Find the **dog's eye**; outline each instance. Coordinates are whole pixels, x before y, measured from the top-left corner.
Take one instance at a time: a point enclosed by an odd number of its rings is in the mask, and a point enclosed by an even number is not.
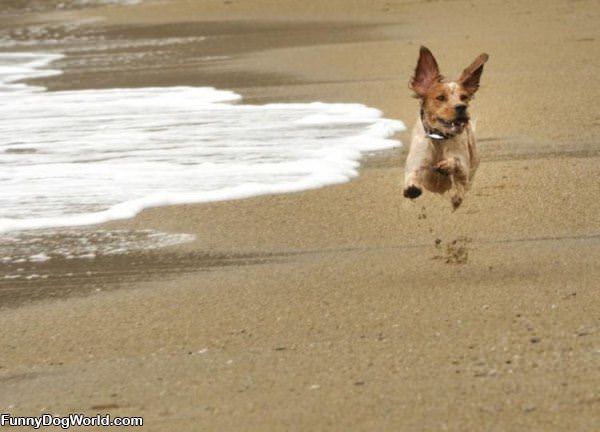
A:
[[[446,99],[445,95],[440,95],[436,97],[437,100],[442,102],[446,101]]]
[[[465,101],[468,99],[468,95],[464,94],[463,93],[460,97],[460,100],[464,102]]]

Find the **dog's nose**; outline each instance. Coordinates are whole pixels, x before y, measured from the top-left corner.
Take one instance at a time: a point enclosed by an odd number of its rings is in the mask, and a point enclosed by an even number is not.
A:
[[[458,104],[460,105],[456,105],[455,108],[456,114],[461,115],[465,114],[467,106],[468,105],[462,104]]]

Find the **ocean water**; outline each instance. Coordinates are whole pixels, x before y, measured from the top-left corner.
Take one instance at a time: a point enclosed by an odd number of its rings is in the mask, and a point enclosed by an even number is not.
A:
[[[86,7],[92,7],[112,5],[134,5],[139,3],[143,0],[9,0],[7,3],[6,0],[0,9],[0,13],[5,12],[23,11],[26,12],[45,12],[49,11],[79,8]]]
[[[0,53],[0,225],[0,232],[97,224],[106,221],[133,217],[145,208],[172,204],[206,202],[304,190],[347,181],[358,174],[359,160],[365,152],[400,146],[399,142],[389,138],[396,132],[404,129],[402,122],[383,118],[379,110],[358,104],[300,103],[286,104],[246,105],[235,92],[207,87],[174,87],[47,92],[43,88],[22,83],[23,79],[61,74],[52,64],[61,54]]]
[[[193,241],[195,237],[191,234],[175,233],[166,233],[153,230],[107,230],[101,229],[87,230],[63,228],[64,229],[33,230],[29,231],[5,233],[0,236],[0,284],[3,279],[16,279],[27,278],[28,274],[21,266],[28,263],[42,263],[52,259],[62,259],[66,260],[85,259],[118,255],[134,251],[148,251]]]

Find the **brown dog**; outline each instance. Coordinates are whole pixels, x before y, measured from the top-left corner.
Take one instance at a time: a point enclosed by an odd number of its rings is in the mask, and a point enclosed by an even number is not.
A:
[[[421,104],[420,116],[413,130],[410,148],[406,163],[404,196],[413,200],[421,195],[423,188],[436,193],[444,193],[449,190],[454,210],[460,206],[471,183],[479,162],[476,150],[473,130],[467,110],[470,101],[478,89],[484,65],[488,58],[488,54],[480,54],[470,66],[465,69],[457,81],[445,82],[440,72],[433,54],[425,47],[421,47],[417,66],[410,85]]]

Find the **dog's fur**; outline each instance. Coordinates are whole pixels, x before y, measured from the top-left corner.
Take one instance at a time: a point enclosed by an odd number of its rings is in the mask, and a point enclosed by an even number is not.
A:
[[[444,81],[434,57],[430,50],[421,46],[418,62],[410,86],[421,103],[420,116],[413,130],[410,148],[405,167],[405,183],[404,196],[413,200],[421,195],[423,188],[441,194],[450,191],[451,201],[454,209],[458,208],[463,201],[466,193],[470,186],[479,163],[473,130],[467,110],[470,101],[478,89],[484,65],[488,58],[488,54],[482,54],[476,58],[474,62],[464,70],[458,80],[450,82]]]

